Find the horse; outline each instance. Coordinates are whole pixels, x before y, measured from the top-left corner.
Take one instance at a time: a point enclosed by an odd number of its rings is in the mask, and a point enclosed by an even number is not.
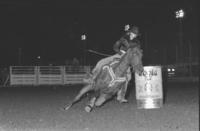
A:
[[[90,91],[94,91],[94,95],[90,100],[89,104],[85,107],[86,112],[91,112],[91,110],[95,107],[99,107],[103,105],[106,101],[114,96],[121,88],[124,83],[127,79],[126,78],[127,69],[132,66],[133,71],[134,71],[139,74],[142,74],[143,70],[142,57],[143,56],[142,49],[138,46],[130,46],[126,53],[123,55],[121,59],[117,60],[115,60],[112,62],[103,66],[100,72],[93,81],[91,78],[87,84],[82,88],[78,94],[69,105],[63,109],[67,110],[73,106],[76,102],[78,102],[83,95]]]

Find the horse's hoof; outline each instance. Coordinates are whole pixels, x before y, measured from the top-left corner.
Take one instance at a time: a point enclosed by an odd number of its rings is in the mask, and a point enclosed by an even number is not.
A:
[[[89,113],[90,112],[92,111],[92,107],[89,105],[85,107],[85,111]]]
[[[70,110],[68,109],[72,106],[70,106],[64,107],[64,110]]]
[[[128,103],[128,100],[124,99],[117,100],[121,103]]]
[[[65,111],[69,109],[70,108],[64,107],[64,109]]]

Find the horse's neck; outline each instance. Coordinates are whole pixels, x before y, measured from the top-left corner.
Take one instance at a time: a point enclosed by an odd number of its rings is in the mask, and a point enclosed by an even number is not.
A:
[[[115,74],[115,75],[119,76],[123,76],[126,72],[128,70],[129,66],[128,58],[125,56],[122,58],[121,58],[120,62],[119,62],[113,70],[114,70]]]

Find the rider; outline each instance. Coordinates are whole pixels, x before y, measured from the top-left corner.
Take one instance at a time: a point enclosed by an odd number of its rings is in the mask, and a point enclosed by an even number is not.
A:
[[[137,26],[133,26],[130,30],[127,30],[123,36],[114,44],[113,48],[116,53],[116,54],[113,55],[102,59],[97,63],[95,67],[92,71],[92,77],[94,80],[99,73],[100,73],[101,69],[104,65],[109,63],[115,59],[119,59],[125,54],[131,44],[131,46],[136,46],[140,44],[138,40],[136,38],[139,34],[139,28]],[[128,82],[130,81],[131,77],[131,73],[130,69],[128,69],[127,73],[127,80],[128,80],[125,85],[118,93],[117,96],[117,100],[121,102],[127,102],[126,98],[125,100],[126,89],[127,91]]]

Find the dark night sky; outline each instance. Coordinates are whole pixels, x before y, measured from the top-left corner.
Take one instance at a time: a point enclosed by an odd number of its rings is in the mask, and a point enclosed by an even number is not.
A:
[[[89,1],[82,2],[77,0],[72,2],[60,1],[54,1],[43,0],[39,2],[12,0],[5,0],[0,2],[0,14],[1,18],[0,25],[0,33],[1,37],[0,42],[1,46],[0,51],[1,66],[18,65],[19,51],[21,47],[22,65],[34,65],[37,61],[37,56],[41,56],[42,63],[45,64],[54,63],[59,65],[64,64],[65,59],[71,59],[76,56],[79,59],[83,59],[84,49],[84,43],[80,39],[81,34],[85,33],[87,36],[87,49],[91,49],[108,54],[114,54],[112,47],[115,41],[119,39],[123,32],[124,25],[127,24],[136,25],[140,27],[142,35],[140,39],[142,42],[146,61],[151,61],[150,63],[163,63],[163,52],[174,52],[174,46],[178,41],[177,35],[178,31],[178,22],[175,18],[174,12],[178,9],[181,8],[185,9],[186,15],[183,25],[183,34],[188,37],[183,39],[185,43],[191,42],[194,47],[197,46],[197,11],[195,7],[195,1],[186,0],[179,4],[180,1],[172,2],[168,2],[152,0],[151,2],[143,0],[125,0],[121,3],[119,0],[113,1],[108,1],[102,0],[101,2]],[[102,57],[91,53],[87,52],[87,63],[93,64]],[[175,53],[167,54],[167,61],[173,62]]]

